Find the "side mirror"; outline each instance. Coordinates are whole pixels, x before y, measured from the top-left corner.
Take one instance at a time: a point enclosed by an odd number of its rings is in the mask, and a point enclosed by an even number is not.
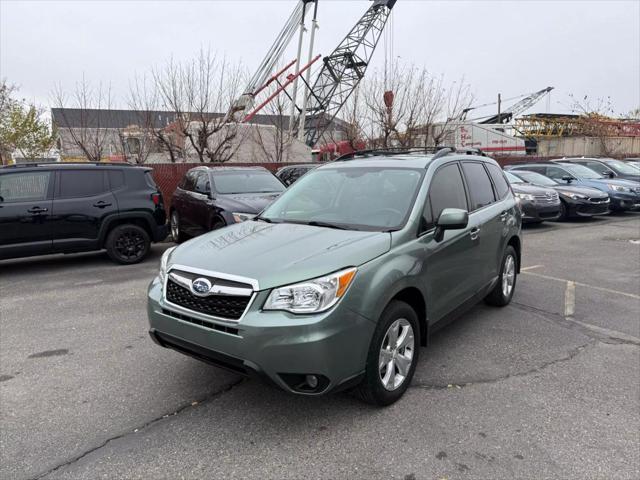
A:
[[[467,211],[461,209],[451,208],[446,208],[441,213],[436,223],[436,228],[434,236],[435,241],[440,242],[444,237],[444,232],[447,230],[458,230],[466,228],[468,225],[469,216]]]
[[[563,176],[562,179],[564,181],[567,183],[570,183],[575,179],[571,176]]]
[[[604,170],[606,171],[602,171],[601,174],[606,178],[614,178],[614,176],[613,172]]]

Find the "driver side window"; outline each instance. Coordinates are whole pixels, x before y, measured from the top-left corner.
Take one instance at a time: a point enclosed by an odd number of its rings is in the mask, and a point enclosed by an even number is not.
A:
[[[423,225],[420,232],[427,231],[434,227],[437,220],[444,209],[449,208],[456,208],[464,210],[468,210],[467,199],[460,169],[457,163],[452,163],[444,166],[437,170],[432,179],[429,189],[429,193],[423,215]]]
[[[547,167],[546,175],[551,178],[558,181],[563,181],[563,177],[570,176],[569,173],[565,172],[564,170],[557,167]]]

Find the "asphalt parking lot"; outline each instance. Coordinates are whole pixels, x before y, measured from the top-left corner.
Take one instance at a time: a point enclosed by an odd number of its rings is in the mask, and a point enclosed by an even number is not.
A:
[[[434,337],[429,349],[423,349],[413,385],[402,400],[385,410],[367,406],[346,393],[317,399],[294,397],[256,381],[249,381],[154,345],[147,335],[145,292],[167,244],[154,247],[152,258],[135,267],[114,266],[104,254],[86,254],[0,262],[0,477],[5,479],[66,478],[190,478],[536,479],[640,479],[640,213],[526,228],[523,268],[512,305],[502,310],[479,305]]]

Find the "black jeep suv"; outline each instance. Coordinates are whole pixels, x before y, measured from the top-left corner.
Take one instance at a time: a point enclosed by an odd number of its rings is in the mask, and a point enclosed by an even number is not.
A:
[[[162,196],[151,175],[151,169],[123,164],[79,164],[49,163],[0,167],[0,259],[57,253],[72,253],[105,249],[112,260],[122,264],[132,264],[143,260],[150,250],[150,243],[161,241],[167,236],[166,217]]]

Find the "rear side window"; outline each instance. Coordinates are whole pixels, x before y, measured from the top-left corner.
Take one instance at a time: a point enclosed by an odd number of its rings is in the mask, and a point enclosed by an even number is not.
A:
[[[198,172],[194,171],[189,171],[185,176],[181,184],[181,188],[184,190],[190,191],[194,191],[195,187],[195,184]]]
[[[197,177],[195,188],[194,190],[198,193],[203,194],[209,194],[211,191],[211,185],[208,173],[204,172],[200,172]]]
[[[35,201],[40,201],[45,200],[48,196],[48,191],[50,180],[51,172],[42,171],[36,172],[29,172],[0,175],[0,196],[4,203],[9,203]]]
[[[464,174],[469,190],[471,207],[470,211],[474,211],[489,205],[495,201],[495,198],[491,182],[482,163],[472,162],[463,162],[462,166]]]
[[[493,180],[497,195],[499,199],[503,199],[509,191],[509,186],[506,180],[502,169],[495,165],[491,164],[486,164],[487,168]]]
[[[70,198],[95,196],[104,193],[108,190],[105,180],[105,171],[80,170],[70,170],[59,172],[60,177],[57,198]]]
[[[452,163],[438,169],[431,182],[427,204],[425,208],[424,220],[426,229],[432,228],[443,210],[447,208],[456,208],[466,210],[468,209],[466,196],[462,177],[457,163]]]
[[[122,171],[118,170],[108,170],[108,176],[111,190],[116,190],[124,186],[124,175]]]
[[[154,179],[151,171],[147,171],[146,173],[145,171],[145,179],[148,186],[154,189],[158,189],[157,185]]]

